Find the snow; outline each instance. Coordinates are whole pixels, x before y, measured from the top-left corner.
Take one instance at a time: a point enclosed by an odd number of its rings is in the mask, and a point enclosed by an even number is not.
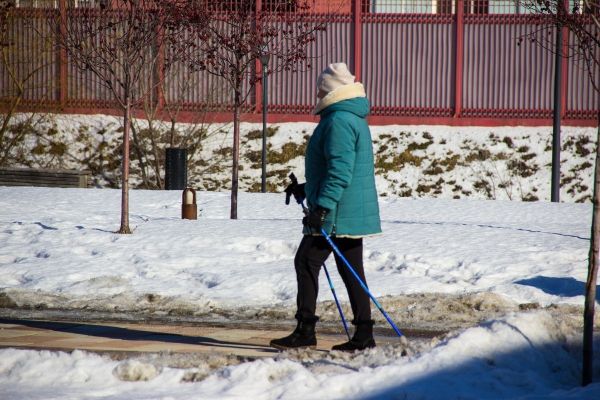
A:
[[[526,314],[512,315],[471,328],[448,338],[420,354],[400,358],[390,347],[367,350],[353,359],[349,355],[331,353],[320,360],[302,361],[284,354],[274,359],[262,359],[224,368],[198,381],[188,380],[195,369],[158,368],[138,361],[114,361],[104,357],[77,351],[70,354],[53,352],[9,349],[0,350],[0,387],[6,399],[73,399],[96,398],[127,399],[280,399],[383,399],[392,398],[415,399],[543,399],[596,399],[600,394],[600,383],[579,388],[579,360],[569,347],[569,332],[543,311]]]
[[[531,127],[425,126],[384,125],[371,127],[375,157],[377,186],[380,196],[416,198],[519,200],[550,200],[552,145],[552,126]],[[47,168],[62,168],[93,171],[92,182],[98,187],[109,187],[119,181],[118,159],[122,137],[121,119],[115,116],[97,115],[49,115],[42,116],[32,128],[36,133],[13,152],[19,166]],[[231,177],[230,160],[224,156],[232,147],[232,124],[215,124],[199,125],[176,123],[177,136],[190,136],[200,146],[188,159],[188,183],[196,189],[229,191]],[[562,126],[561,131],[561,181],[560,200],[567,202],[591,202],[596,128]],[[272,135],[267,138],[268,154],[267,186],[283,190],[288,172],[294,172],[301,180],[304,174],[303,147],[316,124],[306,122],[270,124]],[[261,124],[241,123],[239,190],[256,191],[260,186],[261,170],[259,157],[262,144]],[[137,154],[132,152],[132,188],[142,184]],[[63,156],[58,157],[48,150],[48,140],[67,147]],[[167,137],[170,124],[153,121],[153,127]],[[141,131],[149,126],[147,121],[139,118],[136,123]],[[203,130],[207,132],[201,137],[190,132]],[[294,148],[290,155],[283,151],[285,146]],[[274,155],[280,153],[281,163]],[[23,113],[15,119],[26,118]],[[148,164],[154,158],[149,154]]]
[[[197,195],[201,217],[196,221],[180,220],[180,191],[131,191],[131,223],[134,235],[115,235],[119,220],[120,190],[21,188],[0,187],[1,230],[0,275],[3,289],[18,303],[31,305],[45,295],[47,306],[74,307],[78,304],[110,310],[114,303],[121,309],[136,309],[142,296],[151,294],[169,303],[194,309],[260,307],[276,304],[291,306],[295,300],[295,282],[293,278],[293,259],[301,234],[301,210],[299,206],[285,206],[283,194],[240,193],[239,220],[229,220],[229,195],[225,193],[201,192]],[[591,205],[585,204],[526,203],[493,201],[380,199],[384,234],[365,241],[365,266],[374,295],[404,295],[424,292],[454,294],[486,292],[499,294],[517,303],[562,304],[582,304],[586,272]]]
[[[458,328],[447,336],[412,348],[404,358],[397,345],[382,346],[355,356],[331,353],[317,358],[293,353],[216,369],[162,367],[147,360],[120,361],[79,351],[70,353],[8,349],[0,350],[0,394],[7,399],[77,399],[88,398],[141,399],[250,398],[257,399],[336,398],[479,399],[514,398],[600,399],[600,384],[579,388],[581,319],[592,208],[590,204],[436,199],[380,198],[384,234],[365,240],[366,274],[370,287],[399,325]],[[0,293],[18,306],[151,313],[183,312],[198,315],[221,314],[275,318],[269,311],[284,313],[278,318],[291,319],[295,302],[294,254],[301,237],[301,209],[284,204],[284,194],[239,193],[239,220],[229,220],[229,194],[214,192],[198,192],[199,220],[180,220],[181,192],[131,190],[131,235],[114,234],[119,224],[120,191],[107,189],[0,188]],[[322,279],[319,309],[325,320],[336,321],[335,309],[329,314],[327,280]],[[330,267],[340,299],[348,306],[341,281]],[[522,306],[535,304],[532,311],[521,311]],[[595,380],[600,379],[597,358]],[[380,315],[376,324],[385,325]]]
[[[296,351],[250,362],[209,364],[172,354],[150,355],[120,361],[83,351],[64,352],[0,349],[0,399],[355,399],[600,399],[600,383],[580,388],[582,310],[592,210],[590,202],[596,128],[562,127],[561,203],[550,203],[551,127],[500,127],[372,126],[383,234],[365,240],[365,268],[370,289],[400,328],[452,331],[434,339],[384,345],[355,355]],[[229,165],[219,155],[231,145],[231,125],[211,125],[191,163],[188,182],[196,188],[222,191],[198,191],[199,220],[180,220],[181,192],[132,190],[130,204],[132,235],[117,235],[121,191],[111,189],[0,188],[0,306],[147,316],[189,315],[199,318],[288,323],[293,320],[296,290],[293,258],[301,236],[301,209],[296,205],[285,206],[283,194],[247,193],[260,180],[260,170],[249,155],[260,150],[261,141],[247,134],[262,126],[243,122],[238,220],[229,220]],[[65,158],[33,151],[40,139],[33,134],[16,150],[24,167],[88,169],[86,161],[118,156],[121,119],[107,116],[47,115],[36,126],[38,133],[53,132],[49,139],[68,145]],[[288,123],[271,126],[277,131],[267,139],[271,151],[281,152],[287,144],[302,145],[316,124]],[[303,158],[298,155],[281,164],[269,162],[269,184],[281,191],[289,171],[303,178]],[[326,280],[322,277],[318,309],[322,324],[339,324]],[[327,263],[346,315],[350,315],[348,299],[331,259]],[[98,188],[118,182],[118,172],[103,170],[92,178]],[[132,163],[132,187],[140,184],[135,158]],[[594,381],[600,381],[597,337]],[[377,328],[387,327],[384,318],[374,310]],[[183,133],[199,127],[179,123],[176,128]],[[206,172],[212,163],[227,166]],[[174,363],[164,362],[165,358],[180,358]]]

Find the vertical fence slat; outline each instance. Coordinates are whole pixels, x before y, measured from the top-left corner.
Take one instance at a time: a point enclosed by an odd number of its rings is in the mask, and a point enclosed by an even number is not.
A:
[[[464,58],[464,0],[456,0],[456,12],[455,19],[456,43],[454,44],[455,48],[455,78],[454,82],[455,86],[454,93],[455,91],[454,108],[454,117],[458,118],[462,115],[463,99],[463,82],[464,66],[463,67]]]

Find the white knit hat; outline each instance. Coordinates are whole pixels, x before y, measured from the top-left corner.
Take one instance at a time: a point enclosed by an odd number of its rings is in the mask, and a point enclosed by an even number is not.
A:
[[[355,76],[350,73],[346,64],[342,62],[336,63],[329,64],[327,68],[320,74],[317,80],[317,90],[329,93],[341,86],[348,85],[354,83]]]

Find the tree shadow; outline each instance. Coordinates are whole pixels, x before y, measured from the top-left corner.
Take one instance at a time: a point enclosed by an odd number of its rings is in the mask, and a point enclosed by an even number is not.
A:
[[[237,342],[223,341],[208,337],[183,335],[179,334],[149,331],[104,325],[77,323],[45,321],[22,319],[8,319],[0,318],[0,323],[20,325],[40,329],[111,339],[117,339],[129,341],[150,341],[216,347],[254,350],[271,353],[277,353],[278,351],[270,347]]]
[[[565,297],[585,296],[585,283],[577,280],[571,277],[554,277],[538,276],[531,278],[515,281],[514,283],[527,286],[531,286],[539,289],[548,294]],[[596,300],[600,302],[600,286],[597,286],[596,295]]]
[[[587,241],[591,238],[572,234],[557,232],[539,230],[533,229],[508,226],[485,224],[450,222],[435,222],[417,221],[395,220],[384,220],[383,222],[394,224],[417,225],[430,225],[453,226],[477,227],[482,228],[504,230],[518,231],[530,233],[552,235],[573,238]]]
[[[47,230],[58,230],[58,228],[54,227],[44,224],[41,222],[36,222],[33,224],[40,226],[42,229]]]
[[[406,369],[397,371],[395,375],[388,374],[390,380],[397,379],[397,384],[389,381],[382,382],[384,388],[354,397],[365,400],[412,399],[426,400],[449,399],[508,399],[519,398],[544,399],[548,398],[557,399],[563,398],[576,399],[600,399],[600,369],[597,365],[600,360],[600,351],[595,353],[594,384],[581,389],[581,345],[572,343],[567,347],[564,342],[533,343],[523,334],[525,341],[519,346],[503,351],[503,345],[497,345],[498,352],[475,355],[464,360],[453,345],[445,348],[449,355],[429,358],[427,353],[416,357],[424,360],[411,360]],[[594,345],[597,349],[600,344],[600,337],[597,332]],[[452,361],[452,352],[460,361]],[[511,326],[517,333],[522,334],[518,328]]]

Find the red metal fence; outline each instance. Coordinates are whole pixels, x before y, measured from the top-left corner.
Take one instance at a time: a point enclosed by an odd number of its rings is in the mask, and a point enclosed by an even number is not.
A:
[[[531,11],[523,7],[519,1],[503,0],[340,0],[330,1],[318,0],[313,2],[314,19],[326,22],[326,30],[308,50],[313,61],[311,69],[293,74],[282,71],[269,77],[268,91],[270,120],[308,120],[316,99],[314,87],[317,75],[330,62],[345,61],[364,84],[372,104],[372,123],[448,124],[457,125],[551,124],[554,75],[554,53],[537,42],[553,47],[554,30],[545,19],[531,20]],[[40,32],[49,33],[45,19],[66,1],[41,0],[28,5],[47,5],[47,9],[20,7],[11,16],[9,34],[17,50],[11,61],[20,65],[18,74],[32,73],[32,78],[25,90],[24,105],[52,107],[68,112],[79,112],[115,108],[108,92],[95,82],[93,77],[74,68],[62,54],[53,50],[51,45],[35,36]],[[563,96],[561,113],[567,124],[595,125],[600,103],[581,60],[573,57],[564,59],[562,68]],[[204,109],[207,103],[226,104],[230,97],[220,82],[200,72],[190,72],[181,66],[165,79],[164,102],[182,104],[187,111]],[[245,118],[258,121],[262,107],[259,86],[247,105]],[[15,92],[6,71],[0,67],[0,99],[9,97]],[[530,33],[540,36],[538,42],[518,39]],[[564,47],[575,39],[565,31]],[[98,1],[88,1],[86,5],[97,5]],[[578,0],[569,0],[571,9]],[[283,18],[272,23],[284,24]],[[600,71],[594,71],[596,78],[600,78]]]

